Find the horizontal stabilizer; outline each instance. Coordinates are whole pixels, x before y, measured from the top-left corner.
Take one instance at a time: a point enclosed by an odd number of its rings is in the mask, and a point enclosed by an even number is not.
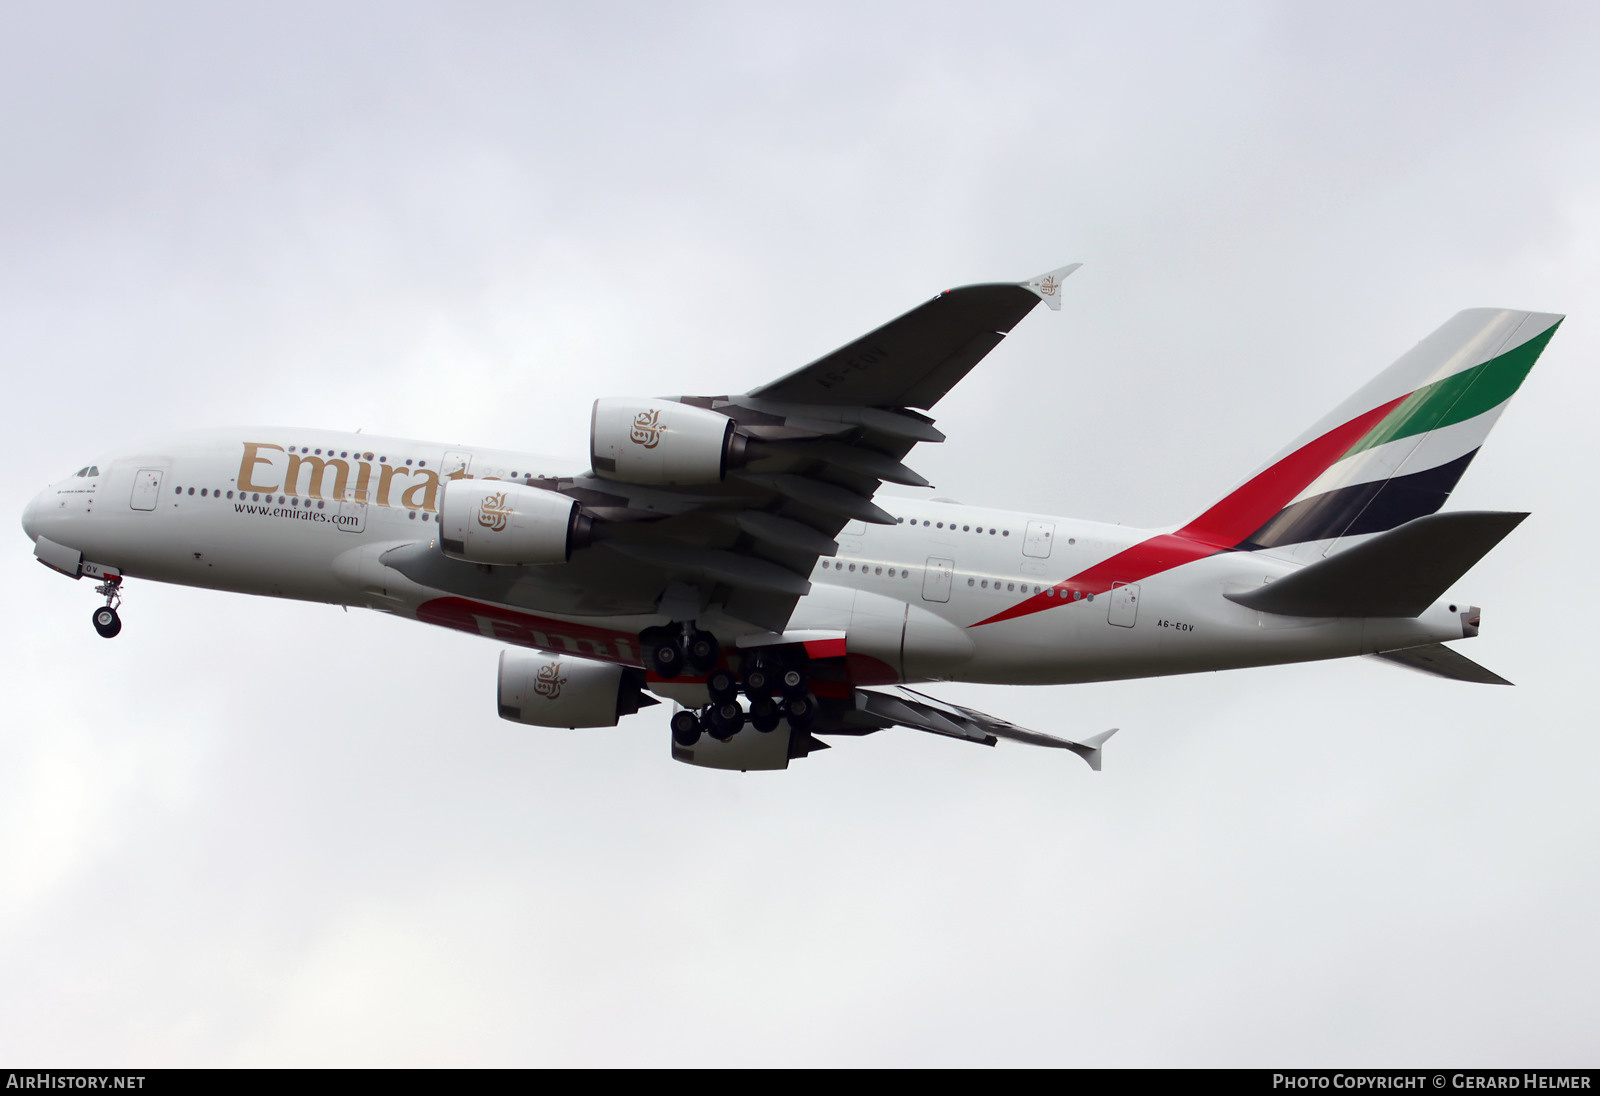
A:
[[[1443,644],[1431,644],[1423,646],[1379,653],[1375,656],[1412,670],[1451,679],[1484,684],[1511,685],[1514,684]]]
[[[1225,595],[1228,599],[1252,609],[1283,615],[1313,617],[1416,617],[1428,609],[1445,591],[1524,519],[1527,513],[1465,511],[1430,515],[1412,521],[1256,589]]]

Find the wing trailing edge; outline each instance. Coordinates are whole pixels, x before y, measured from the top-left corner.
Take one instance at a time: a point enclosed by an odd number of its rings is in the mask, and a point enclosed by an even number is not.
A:
[[[1026,729],[994,716],[934,698],[902,686],[855,689],[856,714],[862,723],[875,723],[878,727],[899,726],[991,746],[1001,739],[1035,746],[1068,750],[1083,758],[1094,771],[1101,771],[1102,746],[1118,729],[1113,728],[1081,740],[1072,740]]]
[[[1070,264],[1024,282],[971,285],[947,291],[856,340],[746,395],[751,398],[795,404],[881,408],[898,407],[930,409],[991,350],[1042,300],[1052,310],[1059,310],[1061,281],[1082,264]]]

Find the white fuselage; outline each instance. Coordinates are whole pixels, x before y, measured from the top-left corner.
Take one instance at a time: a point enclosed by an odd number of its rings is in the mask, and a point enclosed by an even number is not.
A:
[[[1224,598],[1295,570],[1295,563],[1256,552],[1217,551],[1187,559],[1162,550],[1166,532],[935,502],[879,498],[899,525],[848,524],[838,537],[838,555],[819,560],[785,633],[844,636],[856,682],[955,680],[1004,683],[1064,683],[1159,675],[1339,657],[1458,639],[1467,634],[1456,606],[1440,603],[1417,618],[1294,618],[1256,612]],[[638,665],[638,632],[668,619],[627,586],[625,564],[600,545],[583,550],[568,564],[515,568],[512,592],[495,598],[468,596],[415,582],[382,561],[383,553],[407,545],[437,548],[438,493],[441,480],[581,475],[585,466],[519,453],[324,431],[273,429],[221,432],[113,455],[92,466],[99,474],[67,478],[42,491],[27,508],[24,529],[126,576],[254,594],[368,607],[523,645]]]

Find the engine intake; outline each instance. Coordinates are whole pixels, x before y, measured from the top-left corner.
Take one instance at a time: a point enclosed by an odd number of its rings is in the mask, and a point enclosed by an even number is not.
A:
[[[501,718],[533,726],[579,728],[616,726],[622,717],[659,702],[644,692],[645,674],[641,669],[600,662],[570,655],[511,649],[501,652],[498,673],[498,703]]]
[[[440,501],[441,549],[451,558],[483,564],[512,565],[565,563],[575,548],[588,544],[592,523],[576,501],[553,491],[510,482],[490,480],[446,480]]]
[[[595,401],[591,422],[591,465],[597,476],[618,481],[648,485],[693,485],[720,482],[730,469],[744,465],[748,438],[736,432],[733,420],[714,411],[672,401],[612,398]]]

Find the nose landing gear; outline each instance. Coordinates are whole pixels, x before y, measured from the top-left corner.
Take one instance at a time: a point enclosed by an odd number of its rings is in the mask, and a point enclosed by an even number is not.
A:
[[[121,602],[120,589],[121,577],[107,577],[106,581],[96,587],[96,592],[106,598],[106,606],[96,609],[92,615],[92,623],[97,633],[104,638],[113,638],[121,632],[122,624],[117,609]]]

